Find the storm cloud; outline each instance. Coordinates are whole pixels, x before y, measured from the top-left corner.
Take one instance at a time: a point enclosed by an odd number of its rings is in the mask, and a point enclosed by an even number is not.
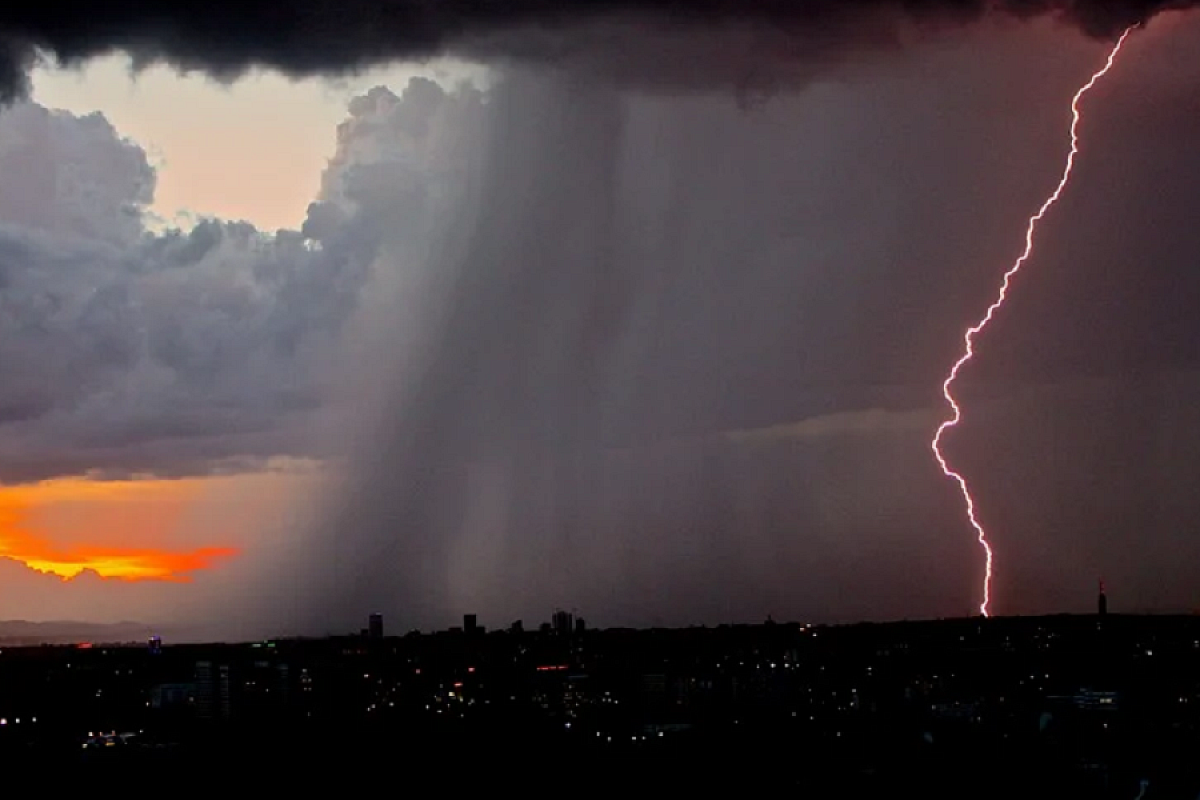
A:
[[[938,388],[967,324],[990,300],[1022,230],[1062,167],[1070,96],[1105,56],[1104,37],[1163,4],[1012,4],[1013,9],[1078,21],[1086,34],[1043,19],[1018,26],[965,3],[805,4],[818,21],[756,5],[706,29],[620,18],[634,6],[607,6],[595,17],[515,15],[476,26],[445,11],[414,36],[391,36],[379,17],[358,45],[341,24],[361,18],[353,4],[333,22],[255,38],[253,4],[239,27],[211,10],[200,35],[168,16],[125,15],[93,37],[7,26],[19,54],[35,44],[73,58],[116,47],[225,75],[257,63],[301,74],[448,50],[506,63],[487,92],[415,82],[399,93],[380,88],[354,102],[321,191],[301,232],[264,233],[242,223],[209,221],[190,233],[151,233],[142,216],[154,172],[104,125],[18,104],[1,120],[70,128],[107,173],[77,211],[61,192],[71,181],[30,178],[6,205],[0,264],[4,424],[0,427],[9,481],[88,469],[174,473],[241,468],[273,455],[304,455],[337,463],[337,474],[275,556],[253,565],[248,596],[224,584],[221,597],[273,618],[265,629],[347,630],[378,609],[398,626],[442,626],[471,611],[493,626],[570,605],[600,624],[687,623],[786,617],[828,620],[970,613],[982,566],[956,494],[933,464],[928,440],[944,408]],[[1194,14],[1165,17],[1131,39],[1123,65],[1090,97],[1077,179],[1045,228],[1037,255],[958,388],[968,418],[946,449],[975,486],[998,549],[997,611],[1009,613],[1085,608],[1101,571],[1124,608],[1188,608],[1198,600],[1190,581],[1200,510],[1185,475],[1200,460],[1196,253],[1198,79]],[[795,48],[796,82],[767,71],[768,98],[747,105],[731,75],[755,75],[751,62],[778,64],[794,31],[807,31],[815,49]],[[685,67],[743,35],[750,61],[711,63],[721,76]],[[953,34],[906,38],[902,20],[954,22]],[[51,192],[53,214],[34,214],[37,192]],[[888,52],[864,75],[858,51]],[[46,135],[7,135],[32,153]],[[37,176],[36,157],[10,163]]]
[[[391,0],[349,0],[333,5],[312,0],[280,6],[271,0],[147,2],[116,0],[85,9],[64,0],[14,0],[0,10],[0,98],[21,93],[27,71],[41,52],[67,64],[122,49],[144,64],[162,62],[230,78],[258,65],[297,75],[341,73],[384,62],[449,54],[490,60],[588,63],[609,74],[621,73],[641,83],[730,81],[736,74],[746,79],[766,70],[772,80],[800,75],[871,49],[898,43],[913,25],[938,27],[976,21],[989,13],[1019,17],[1054,16],[1097,36],[1109,36],[1164,9],[1190,7],[1188,0],[856,0],[694,0],[684,3],[667,0],[514,0],[510,2]]]
[[[489,96],[483,168],[453,211],[453,221],[392,339],[393,374],[381,373],[380,409],[364,418],[344,493],[331,498],[319,564],[307,581],[317,599],[312,619],[353,621],[367,608],[383,608],[414,624],[442,626],[462,612],[486,609],[534,620],[560,604],[629,624],[760,618],[769,613],[844,619],[968,613],[982,565],[955,494],[932,462],[928,440],[944,410],[939,388],[967,323],[991,301],[1000,274],[1018,251],[1020,232],[1062,168],[1071,94],[1103,60],[1105,45],[1054,26],[985,23],[909,51],[866,79],[852,67],[748,110],[726,91],[664,95],[541,69],[510,69]],[[1130,606],[1183,608],[1196,601],[1178,557],[1148,546],[1136,567],[1117,555],[1135,541],[1171,539],[1175,554],[1197,552],[1174,532],[1192,527],[1200,509],[1166,475],[1199,457],[1188,397],[1200,363],[1188,309],[1198,287],[1188,267],[1200,245],[1181,215],[1196,202],[1193,91],[1200,67],[1184,42],[1196,19],[1181,17],[1134,40],[1120,71],[1091,97],[1078,182],[1047,225],[1036,264],[959,387],[969,418],[947,449],[976,484],[985,521],[996,530],[1002,613],[1087,607],[1097,572],[1127,586]]]

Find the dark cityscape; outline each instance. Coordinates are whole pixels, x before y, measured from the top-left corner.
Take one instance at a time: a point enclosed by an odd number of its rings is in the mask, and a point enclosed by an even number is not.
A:
[[[548,789],[581,780],[593,789],[762,791],[783,790],[806,796],[873,796],[888,790],[938,797],[1193,797],[1200,789],[1200,769],[1190,755],[1200,743],[1200,617],[1107,614],[1103,594],[1096,614],[1014,618],[974,618],[837,626],[784,622],[677,629],[595,629],[565,610],[528,629],[519,621],[491,631],[466,614],[461,628],[392,636],[378,614],[355,636],[178,646],[162,641],[6,647],[0,653],[0,751],[13,762],[82,769],[89,780],[135,775],[164,780],[183,774],[196,783],[244,771],[281,787],[337,774],[351,786],[366,764],[385,764],[402,774],[438,765],[455,787]]]

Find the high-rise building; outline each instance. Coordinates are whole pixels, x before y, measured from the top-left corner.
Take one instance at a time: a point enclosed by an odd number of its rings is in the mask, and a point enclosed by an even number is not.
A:
[[[554,632],[559,635],[566,636],[571,635],[573,624],[573,618],[571,613],[561,610],[556,610],[552,617],[552,624]]]
[[[1102,578],[1099,582],[1098,603],[1098,614],[1104,617],[1107,613],[1107,597],[1105,591],[1105,587]]]
[[[369,616],[368,627],[368,636],[372,639],[382,639],[384,634],[383,631],[383,616],[379,613],[374,613]]]
[[[220,664],[209,661],[202,661],[196,663],[197,712],[200,719],[219,720],[228,720],[231,715],[231,683],[230,668],[228,664]]]
[[[475,614],[464,614],[463,621],[463,629],[466,634],[473,635],[478,632],[477,615]]]
[[[162,653],[162,641],[160,636],[152,636],[148,641],[148,648],[151,654],[157,655]]]

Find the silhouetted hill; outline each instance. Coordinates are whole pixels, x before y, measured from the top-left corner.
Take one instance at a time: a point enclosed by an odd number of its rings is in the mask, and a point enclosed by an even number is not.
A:
[[[143,641],[154,635],[162,635],[161,629],[142,623],[126,621],[115,623],[94,623],[74,621],[53,621],[35,622],[20,620],[0,621],[0,644],[12,646],[46,644],[71,644],[84,642],[109,643]]]

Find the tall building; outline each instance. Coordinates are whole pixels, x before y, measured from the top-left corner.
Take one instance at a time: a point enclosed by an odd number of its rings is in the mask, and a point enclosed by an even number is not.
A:
[[[151,654],[157,655],[162,653],[162,642],[161,637],[156,635],[151,637],[148,641],[148,648]]]
[[[473,614],[464,614],[463,621],[463,629],[466,634],[471,635],[478,633],[477,615]]]
[[[561,610],[556,610],[552,617],[552,624],[554,632],[559,635],[568,636],[571,634],[573,626],[573,617],[571,613]]]
[[[1098,603],[1098,614],[1104,617],[1107,613],[1107,600],[1104,583],[1101,578],[1099,582]]]
[[[231,683],[230,668],[228,664],[218,664],[211,661],[202,661],[196,663],[197,712],[200,719],[217,720],[228,720],[231,715]]]
[[[369,616],[368,633],[369,638],[374,639],[383,639],[383,616],[379,613],[374,613]]]

